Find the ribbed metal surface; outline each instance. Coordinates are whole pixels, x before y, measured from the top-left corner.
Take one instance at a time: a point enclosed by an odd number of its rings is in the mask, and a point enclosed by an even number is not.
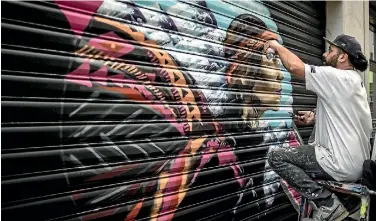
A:
[[[2,2],[2,215],[5,220],[164,220],[293,220],[297,214],[280,186],[279,179],[269,168],[265,160],[266,154],[272,149],[296,144],[288,112],[313,109],[316,101],[315,95],[305,90],[304,83],[290,75],[278,62],[268,61],[262,51],[262,42],[268,31],[278,33],[285,46],[292,50],[308,63],[320,64],[323,47],[322,36],[325,24],[323,3],[296,2],[220,1],[119,1],[74,2],[61,1],[51,2]],[[303,137],[308,138],[312,128],[300,128]]]
[[[370,1],[369,4],[369,19],[370,25],[369,23],[369,28],[372,32],[376,32],[376,3],[372,1]]]

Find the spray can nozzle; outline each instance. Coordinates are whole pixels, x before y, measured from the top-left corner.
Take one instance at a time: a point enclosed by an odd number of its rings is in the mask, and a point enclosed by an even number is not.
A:
[[[270,48],[269,47],[266,51],[266,55],[267,59],[272,60],[270,59],[274,59],[278,57],[276,54],[274,49]]]

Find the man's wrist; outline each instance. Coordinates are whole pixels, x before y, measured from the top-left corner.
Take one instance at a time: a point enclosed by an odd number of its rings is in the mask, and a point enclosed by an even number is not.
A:
[[[278,41],[275,42],[277,43],[273,45],[273,49],[278,53],[279,53],[279,50],[283,48],[283,44],[282,46]]]
[[[264,49],[265,51],[269,48],[273,49],[274,51],[278,52],[279,48],[280,48],[281,44],[279,44],[279,42],[275,40],[268,40],[270,41],[266,41],[265,44]]]

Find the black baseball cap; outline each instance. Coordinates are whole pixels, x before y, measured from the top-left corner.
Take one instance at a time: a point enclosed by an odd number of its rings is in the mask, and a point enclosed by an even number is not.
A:
[[[340,48],[348,54],[354,58],[358,58],[360,53],[361,55],[362,53],[361,46],[359,42],[353,37],[348,35],[340,34],[342,35],[337,36],[335,40],[333,42],[324,37],[325,40],[330,44],[334,45],[339,48]]]

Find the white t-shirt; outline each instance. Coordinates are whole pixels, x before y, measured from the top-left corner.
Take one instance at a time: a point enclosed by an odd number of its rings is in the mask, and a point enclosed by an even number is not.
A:
[[[370,137],[372,129],[372,120],[365,87],[359,73],[353,70],[341,70],[328,66],[320,67],[305,64],[305,71],[306,89],[315,92],[317,96],[315,143],[316,159],[324,170],[331,176],[338,181],[355,181],[359,180],[362,174],[362,167],[365,160],[370,158]]]

